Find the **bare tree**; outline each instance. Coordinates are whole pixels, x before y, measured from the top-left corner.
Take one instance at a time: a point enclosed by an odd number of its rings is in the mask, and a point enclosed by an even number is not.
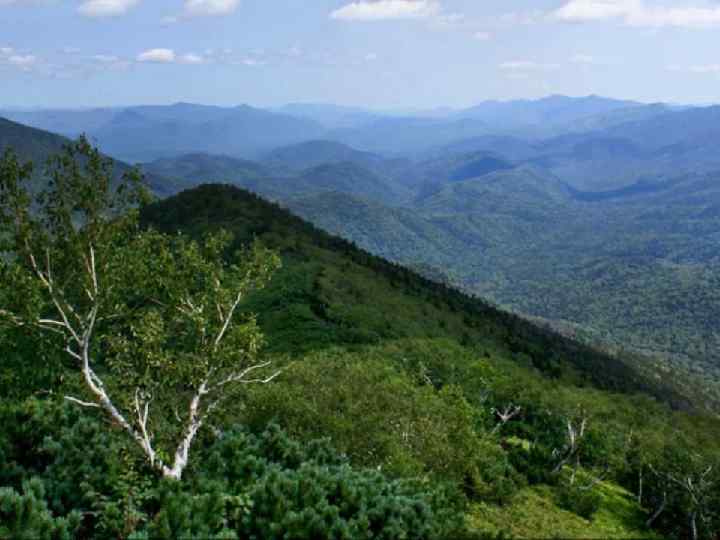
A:
[[[692,539],[697,540],[698,536],[698,521],[707,522],[710,501],[709,496],[716,487],[716,482],[712,475],[715,466],[710,465],[694,471],[687,471],[682,473],[674,472],[658,472],[654,467],[650,467],[652,472],[659,477],[665,479],[667,483],[674,486],[686,495],[689,502],[687,510],[688,516],[688,523]],[[667,506],[667,492],[665,492],[661,504],[648,521],[648,527],[657,519]]]
[[[513,404],[509,404],[502,410],[496,409],[494,408],[490,410],[498,417],[499,421],[493,428],[492,433],[496,433],[511,420],[522,412],[522,407]]]
[[[581,445],[585,436],[588,420],[584,413],[577,421],[570,418],[566,419],[566,434],[565,443],[562,449],[555,449],[552,454],[559,460],[553,470],[555,474],[560,472],[564,466],[571,462],[574,462],[571,484],[574,483],[576,473],[580,463],[580,453]]]

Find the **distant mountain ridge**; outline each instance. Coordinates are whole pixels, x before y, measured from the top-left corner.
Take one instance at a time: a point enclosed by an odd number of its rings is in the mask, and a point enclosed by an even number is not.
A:
[[[360,151],[338,142],[327,140],[314,140],[274,149],[274,150],[264,156],[263,162],[300,170],[329,163],[351,162],[367,166],[374,166],[379,164],[385,159],[381,156],[370,152]]]
[[[35,167],[34,172],[35,179],[34,183],[37,189],[41,189],[46,181],[43,168],[48,158],[52,155],[59,153],[70,140],[59,135],[42,130],[26,126],[0,117],[0,156],[8,149],[12,149],[22,162],[32,161]],[[185,188],[185,185],[153,173],[146,175],[147,186],[157,194],[163,196],[171,195]],[[114,160],[115,172],[118,177],[132,168],[127,164],[120,161]]]
[[[250,107],[246,105],[230,108],[179,103],[169,106],[143,106],[91,111],[40,111],[32,113],[7,112],[6,116],[43,129],[56,129],[63,126],[63,134],[74,136],[81,132],[88,133],[108,154],[132,162],[144,161],[196,152],[227,154],[237,157],[250,157],[279,146],[319,137],[325,131],[322,126],[310,120]]]
[[[667,110],[661,105],[644,105],[634,102],[590,96],[582,98],[552,96],[544,99],[500,102],[488,101],[464,110],[439,109],[412,113],[381,113],[360,108],[321,104],[292,104],[272,109],[261,109],[248,106],[223,107],[181,103],[166,105],[119,107],[85,110],[0,111],[0,115],[27,125],[73,137],[81,133],[88,133],[110,154],[130,162],[147,161],[198,152],[256,159],[275,148],[321,139],[345,144],[359,150],[390,156],[415,156],[430,149],[477,137],[504,135],[535,140],[557,134],[559,130],[580,132],[608,128],[623,122],[651,117]]]

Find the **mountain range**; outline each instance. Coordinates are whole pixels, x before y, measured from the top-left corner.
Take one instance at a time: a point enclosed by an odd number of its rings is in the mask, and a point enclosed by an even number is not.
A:
[[[293,105],[265,112],[247,107],[229,108],[182,105],[85,111],[15,112],[10,116],[38,125],[62,127],[68,135],[84,127],[110,156],[142,161],[158,192],[164,195],[205,182],[224,182],[248,189],[281,204],[319,226],[352,241],[371,252],[419,270],[590,343],[613,350],[625,349],[640,354],[643,362],[679,368],[720,397],[720,330],[715,315],[720,307],[720,251],[720,154],[717,150],[720,107],[680,107],[605,99],[552,96],[539,101],[489,102],[465,110],[428,114],[385,114],[359,109],[320,105]],[[32,131],[21,139],[37,141],[36,155],[49,150],[50,134]],[[5,122],[4,132],[26,128]]]

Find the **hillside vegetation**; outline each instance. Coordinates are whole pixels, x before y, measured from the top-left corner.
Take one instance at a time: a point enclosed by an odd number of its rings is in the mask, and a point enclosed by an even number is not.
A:
[[[645,534],[644,522],[651,516],[636,505],[639,474],[647,475],[648,442],[663,456],[675,455],[674,445],[687,437],[702,437],[688,448],[706,448],[708,460],[716,451],[708,433],[717,429],[714,420],[670,411],[665,404],[682,405],[672,390],[649,382],[625,363],[565,339],[364,252],[339,239],[326,235],[276,206],[231,187],[204,186],[148,208],[144,219],[167,231],[181,229],[195,235],[219,225],[235,232],[239,242],[257,238],[283,253],[284,266],[268,290],[251,299],[247,308],[257,312],[271,353],[287,356],[298,376],[257,393],[242,416],[247,423],[260,426],[274,417],[291,433],[301,438],[327,435],[358,464],[378,465],[395,474],[435,474],[460,481],[471,500],[486,502],[468,506],[468,523],[477,531],[501,531],[527,537],[577,534],[583,527],[597,537],[610,535],[632,537]],[[567,420],[587,415],[593,432],[584,456],[588,475],[600,474],[606,481],[591,491],[597,494],[589,520],[562,509],[567,479],[552,474],[552,448],[561,447]],[[466,427],[432,395],[444,400],[460,399],[473,419]],[[504,426],[492,410],[503,410],[512,404],[524,412]],[[433,426],[432,444],[420,431],[406,431],[401,427],[426,423]],[[636,450],[642,454],[640,469],[633,470]],[[458,438],[472,423],[471,440]],[[649,507],[653,496],[646,490],[641,498]],[[676,515],[673,527],[682,527],[683,518]],[[639,395],[648,392],[657,396],[658,402]],[[470,458],[482,446],[485,457]],[[477,472],[466,467],[479,458]],[[435,444],[449,444],[436,455]],[[466,484],[477,473],[479,485]],[[647,424],[647,418],[657,419],[660,425]],[[645,491],[653,481],[645,477]]]
[[[207,184],[141,209],[141,228],[133,232],[132,212],[117,223],[100,221],[87,231],[61,219],[53,228],[74,231],[57,255],[61,265],[96,227],[121,227],[112,254],[128,264],[113,277],[124,292],[123,272],[130,271],[129,291],[135,291],[126,316],[148,324],[181,280],[196,281],[201,274],[187,274],[186,264],[202,273],[212,271],[191,242],[223,228],[232,234],[232,244],[222,248],[221,236],[209,237],[202,253],[236,253],[235,248],[255,242],[254,254],[269,248],[280,255],[283,264],[266,289],[254,292],[240,305],[243,313],[257,313],[257,328],[266,343],[259,358],[285,368],[265,384],[245,386],[200,433],[183,480],[162,480],[123,431],[103,421],[90,402],[81,407],[58,398],[82,392],[82,381],[52,332],[44,339],[3,310],[0,414],[7,428],[0,438],[2,535],[58,536],[324,538],[477,538],[500,533],[532,538],[585,533],[591,536],[646,537],[685,535],[692,520],[707,539],[717,533],[717,420],[697,414],[675,389],[648,379],[623,360],[588,348],[368,253],[241,189]],[[151,373],[135,372],[143,358],[164,363],[162,350],[181,352],[193,335],[176,324],[166,329],[153,323],[151,333],[134,324],[96,350],[99,360],[93,380],[105,379],[107,391],[116,392],[131,380],[147,381]],[[0,268],[13,287],[0,289],[2,306],[27,306],[31,318],[41,304],[11,257]],[[72,184],[49,185],[48,195],[104,178],[96,189],[111,185],[82,140],[74,151],[89,158]],[[0,168],[4,201],[12,201],[22,174],[8,155]],[[45,279],[63,279],[63,303],[74,293],[73,269],[56,267]],[[253,318],[243,317],[237,344],[255,334]],[[185,389],[162,382],[162,399],[181,399]],[[174,429],[153,423],[160,442],[172,438]],[[102,321],[103,332],[123,328],[124,321]],[[146,398],[136,390],[135,399],[140,426],[145,426],[138,401]],[[681,482],[688,477],[696,487],[690,494]],[[60,161],[58,179],[72,162]],[[148,285],[150,304],[138,296]],[[169,377],[186,377],[170,365]],[[17,222],[3,219],[8,234]],[[96,256],[107,256],[102,242]]]

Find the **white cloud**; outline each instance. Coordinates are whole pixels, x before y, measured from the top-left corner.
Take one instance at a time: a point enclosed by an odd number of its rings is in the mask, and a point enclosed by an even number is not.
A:
[[[79,13],[88,17],[112,17],[126,14],[132,8],[139,3],[140,0],[84,0],[78,9]]]
[[[21,67],[28,67],[34,65],[37,61],[37,57],[33,55],[12,55],[7,59],[10,64]]]
[[[8,56],[14,53],[14,49],[11,47],[0,47],[0,56]]]
[[[676,7],[647,5],[646,0],[571,0],[552,14],[553,18],[563,21],[574,22],[608,21],[615,20],[629,26],[661,28],[665,27],[694,28],[713,27],[720,26],[720,6],[690,6]]]
[[[207,55],[203,55],[192,52],[189,52],[181,55],[177,54],[174,50],[166,48],[157,48],[142,52],[137,57],[135,61],[145,63],[163,63],[168,64],[173,63],[193,65],[202,64],[216,59],[210,58],[211,54]]]
[[[559,19],[567,21],[583,21],[602,20],[625,16],[630,13],[638,9],[641,5],[641,0],[572,0],[555,12],[555,16]]]
[[[175,53],[172,49],[160,48],[144,51],[137,56],[137,62],[162,63],[174,63],[176,59]]]
[[[197,54],[193,53],[188,53],[181,56],[179,60],[181,63],[188,64],[200,64],[205,63],[205,58]]]
[[[186,0],[184,10],[186,15],[191,16],[220,16],[229,14],[235,11],[240,6],[240,0]]]
[[[473,34],[473,38],[479,41],[488,41],[492,39],[492,35],[490,33],[483,31],[479,31]]]
[[[560,69],[560,65],[556,64],[540,63],[532,61],[518,60],[520,61],[511,61],[502,63],[499,65],[500,69],[509,72],[526,72],[549,71]]]
[[[333,11],[329,16],[334,19],[352,21],[372,21],[406,19],[419,19],[432,17],[441,13],[441,6],[437,0],[362,0],[353,2]]]
[[[372,62],[377,60],[378,59],[378,55],[374,53],[368,53],[370,54],[366,54],[364,58],[367,62]]]

